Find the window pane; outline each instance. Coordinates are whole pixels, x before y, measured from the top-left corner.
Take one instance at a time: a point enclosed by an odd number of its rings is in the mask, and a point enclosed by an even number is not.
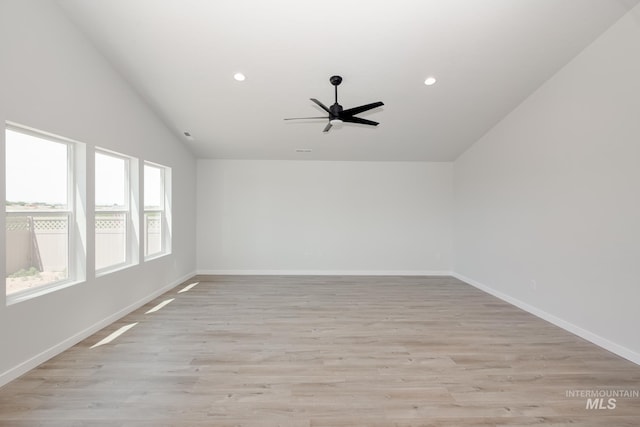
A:
[[[68,202],[68,166],[67,157],[68,145],[6,129],[6,201],[7,211],[14,211],[52,209],[66,209]]]
[[[7,273],[6,284],[7,295],[60,281],[68,278],[68,241],[69,219],[66,213],[41,216],[19,215],[8,215],[6,219],[6,269]]]
[[[128,193],[126,185],[127,177],[127,162],[125,159],[100,153],[96,153],[95,161],[96,209],[111,209],[116,208],[123,209],[126,207],[127,193]]]
[[[96,205],[95,228],[95,253],[96,271],[110,267],[123,264],[127,262],[128,201],[129,197],[128,178],[129,161],[122,157],[115,156],[100,152],[96,152],[95,159],[95,175]]]
[[[122,212],[96,212],[95,241],[95,255],[96,269],[99,270],[111,266],[126,263],[126,246],[127,214]]]
[[[69,185],[69,144],[48,139],[44,136],[37,136],[12,130],[6,128],[6,162],[5,166],[6,174],[6,291],[7,295],[43,286],[69,278],[69,260],[70,222],[68,189]]]
[[[153,255],[162,252],[162,216],[161,212],[145,212],[144,217],[145,252],[145,256]]]
[[[164,189],[163,180],[164,182],[163,170],[160,168],[148,165],[144,165],[144,203],[145,209],[155,209],[159,210],[163,208],[164,196]]]
[[[170,226],[167,221],[166,206],[167,201],[170,195],[167,191],[170,184],[167,180],[170,176],[170,169],[163,166],[148,164],[144,164],[144,171],[144,253],[146,257],[162,254],[170,248],[170,242],[166,240],[170,238]]]

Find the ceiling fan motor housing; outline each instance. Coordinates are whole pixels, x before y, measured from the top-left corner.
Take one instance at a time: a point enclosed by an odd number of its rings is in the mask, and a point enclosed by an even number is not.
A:
[[[335,103],[329,107],[330,111],[331,118],[338,118],[342,112],[343,111],[343,107],[339,104],[337,103]]]

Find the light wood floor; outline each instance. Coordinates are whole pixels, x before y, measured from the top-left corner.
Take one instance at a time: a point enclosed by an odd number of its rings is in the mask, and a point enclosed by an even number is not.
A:
[[[376,426],[402,426],[640,426],[640,398],[616,399],[616,409],[586,409],[587,397],[567,397],[567,390],[640,389],[640,367],[452,278],[386,277],[243,277],[209,277],[185,293],[180,286],[11,383],[0,389],[0,426],[8,426],[250,426]],[[109,344],[94,346],[121,327],[136,324]],[[158,304],[174,297],[173,301],[153,313],[145,313]]]

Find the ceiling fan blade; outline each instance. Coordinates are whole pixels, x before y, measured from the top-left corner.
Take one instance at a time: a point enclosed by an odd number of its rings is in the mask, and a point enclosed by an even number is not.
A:
[[[376,126],[380,123],[377,122],[357,117],[343,117],[341,121],[349,123],[354,123],[368,125]]]
[[[319,106],[328,113],[331,114],[331,113],[328,107],[327,107],[322,103],[321,102],[314,98],[310,98],[310,100]]]
[[[329,122],[325,128],[324,128],[323,132],[327,132],[331,129],[332,125],[330,122]]]
[[[352,116],[371,109],[384,105],[384,103],[382,102],[376,102],[356,107],[345,110],[342,111],[341,115],[344,116]]]
[[[327,119],[330,117],[325,116],[323,117],[310,117],[292,118],[284,118],[284,120],[299,120],[316,119]]]

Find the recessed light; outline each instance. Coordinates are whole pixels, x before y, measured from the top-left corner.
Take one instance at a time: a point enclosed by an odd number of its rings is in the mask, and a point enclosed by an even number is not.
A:
[[[244,81],[246,78],[247,77],[243,74],[241,73],[237,73],[233,76],[236,81]]]
[[[429,77],[425,79],[424,84],[428,86],[430,86],[436,83],[436,78],[434,77]]]

